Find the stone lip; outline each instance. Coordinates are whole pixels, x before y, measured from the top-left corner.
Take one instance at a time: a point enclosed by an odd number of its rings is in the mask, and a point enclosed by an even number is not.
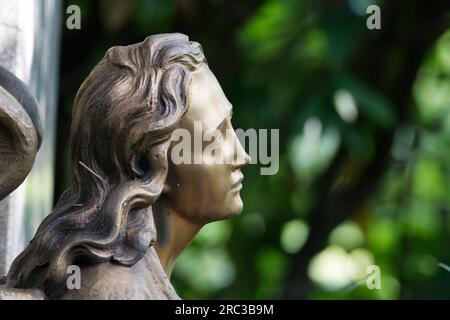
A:
[[[43,291],[38,289],[23,289],[9,288],[4,285],[0,285],[0,300],[45,300],[45,295]]]

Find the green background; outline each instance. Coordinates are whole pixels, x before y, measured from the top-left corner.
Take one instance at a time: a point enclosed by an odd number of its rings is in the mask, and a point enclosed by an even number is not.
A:
[[[65,1],[65,8],[71,4],[79,5],[82,13],[81,30],[63,30],[57,141],[57,152],[60,160],[56,166],[56,200],[68,184],[69,174],[67,145],[73,99],[81,83],[109,47],[139,42],[154,33],[181,32],[202,44],[209,64],[234,107],[234,128],[280,129],[280,167],[277,176],[260,176],[258,164],[244,168],[245,182],[241,194],[245,204],[243,214],[232,220],[207,225],[179,259],[171,280],[183,299],[212,298],[392,299],[415,298],[450,298],[450,154],[450,29],[448,1],[341,1],[259,0],[99,1]],[[381,30],[368,30],[366,9],[372,3],[381,7]],[[379,265],[381,273],[381,290],[370,290],[366,285],[368,265]]]

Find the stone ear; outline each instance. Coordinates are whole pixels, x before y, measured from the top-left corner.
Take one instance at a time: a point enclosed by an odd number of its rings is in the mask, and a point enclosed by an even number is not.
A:
[[[19,186],[23,182],[33,166],[34,160],[43,138],[42,121],[36,101],[24,84],[12,74],[0,66],[0,201]]]

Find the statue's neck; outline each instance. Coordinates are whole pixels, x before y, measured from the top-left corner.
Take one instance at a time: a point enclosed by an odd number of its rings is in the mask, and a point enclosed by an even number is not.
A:
[[[180,254],[191,242],[203,225],[193,223],[183,218],[175,212],[162,204],[158,204],[153,207],[153,212],[155,221],[157,228],[157,240],[155,245],[155,249],[161,263],[161,264],[167,275],[170,278],[176,260]]]

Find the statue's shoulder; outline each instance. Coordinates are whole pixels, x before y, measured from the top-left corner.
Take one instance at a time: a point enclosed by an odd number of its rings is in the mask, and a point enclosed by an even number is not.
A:
[[[5,285],[0,285],[0,300],[45,300],[45,295],[43,291],[38,289],[19,289],[6,287]]]
[[[118,300],[133,299],[135,294],[131,289],[135,283],[135,279],[130,269],[130,268],[106,262],[89,266],[81,267],[81,271],[80,288],[67,289],[60,298],[64,300]]]
[[[81,267],[81,274],[80,289],[66,290],[60,299],[91,300],[155,300],[178,299],[179,298],[166,276],[152,247],[142,259],[132,266],[125,266],[109,262]]]

